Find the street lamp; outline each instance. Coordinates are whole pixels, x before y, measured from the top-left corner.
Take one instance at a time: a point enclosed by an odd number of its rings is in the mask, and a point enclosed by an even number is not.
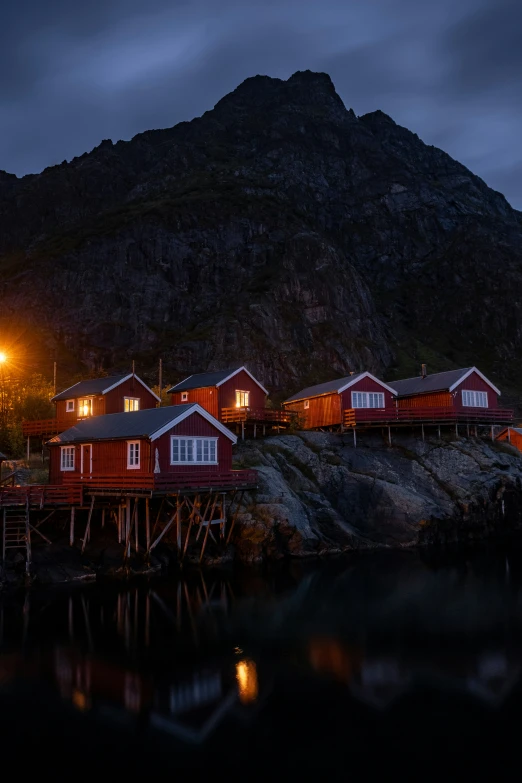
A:
[[[0,352],[0,364],[2,364],[6,362],[8,357],[7,356],[5,352],[1,351]]]

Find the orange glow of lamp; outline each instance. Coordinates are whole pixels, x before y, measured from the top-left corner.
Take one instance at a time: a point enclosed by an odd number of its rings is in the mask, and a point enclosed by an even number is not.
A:
[[[8,358],[6,353],[2,351],[0,351],[0,364],[2,364],[6,362]]]

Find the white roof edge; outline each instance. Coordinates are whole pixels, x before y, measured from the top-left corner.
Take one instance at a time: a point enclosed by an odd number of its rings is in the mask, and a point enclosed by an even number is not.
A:
[[[59,393],[55,395],[51,398],[51,402],[52,402],[58,397],[65,393],[70,391],[84,381],[79,381],[72,386]]]
[[[141,378],[135,374],[131,373],[124,377],[118,382],[113,384],[102,391],[102,394],[105,394],[117,387],[122,383],[128,380],[133,377],[148,391],[150,392],[155,399],[159,402],[160,398],[149,388]]]
[[[221,432],[225,436],[229,438],[234,445],[237,441],[237,437],[226,427],[197,403],[192,403],[188,409],[183,413],[173,417],[173,419],[150,435],[150,440],[153,441],[160,437],[177,424],[181,422],[194,413],[198,413]]]
[[[365,378],[369,378],[384,388],[392,393],[393,395],[397,395],[397,391],[392,388],[374,376],[369,372],[363,372],[365,373],[359,374],[348,383],[343,386],[336,391],[339,393],[341,393],[346,390],[359,381]]]
[[[245,371],[250,378],[261,388],[264,393],[268,395],[270,393],[262,385],[250,372],[246,367],[242,366],[234,371],[229,375],[216,384],[216,388],[220,386],[224,383],[232,378],[240,372]]]
[[[187,381],[195,375],[191,374],[181,381],[176,384],[172,385],[171,385],[169,389],[167,389],[167,393],[169,393],[173,392],[176,388],[178,386],[183,383]]]
[[[482,380],[486,383],[495,391],[498,396],[501,396],[501,392],[478,368],[472,367],[457,381],[453,385],[449,387],[449,392],[451,392],[461,384],[474,372],[476,372]]]

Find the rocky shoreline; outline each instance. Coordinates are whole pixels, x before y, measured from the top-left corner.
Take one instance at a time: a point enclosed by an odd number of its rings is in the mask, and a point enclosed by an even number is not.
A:
[[[236,563],[260,563],[287,558],[317,557],[361,550],[403,549],[433,545],[462,545],[522,530],[522,456],[508,444],[477,438],[428,438],[424,441],[409,434],[394,434],[391,447],[377,431],[362,434],[355,448],[352,433],[342,435],[317,432],[299,433],[237,443],[234,466],[257,469],[260,489],[243,496],[230,546],[208,545],[203,566],[220,567]],[[125,580],[159,574],[178,564],[174,542],[163,541],[149,561],[133,554],[127,564],[123,564],[123,547],[115,541],[114,530],[95,531],[83,556],[78,547],[69,547],[64,522],[61,530],[59,520],[50,545],[34,546],[31,579],[26,579],[23,558],[20,554],[8,564],[1,589],[15,588],[29,581],[33,585],[76,583],[99,579]],[[200,553],[189,549],[185,567],[197,566]]]
[[[316,432],[302,432],[263,440],[241,442],[236,458],[237,467],[254,467],[259,473],[259,491],[244,499],[234,538],[235,557],[244,562],[255,562],[288,556],[298,557],[331,554],[361,549],[392,548],[468,543],[496,535],[504,535],[522,529],[522,459],[520,453],[509,445],[475,437],[467,438],[444,435],[442,439],[428,438],[424,441],[407,433],[394,433],[391,447],[378,432],[364,432],[355,449],[352,433],[341,435]]]

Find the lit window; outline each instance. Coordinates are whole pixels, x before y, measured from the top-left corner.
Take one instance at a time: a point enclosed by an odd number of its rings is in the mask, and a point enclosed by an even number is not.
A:
[[[176,438],[172,437],[171,464],[217,464],[217,438]]]
[[[124,412],[139,411],[140,407],[140,399],[136,398],[124,397]]]
[[[81,419],[87,417],[92,416],[92,398],[87,398],[85,399],[80,399],[78,402],[78,414]]]
[[[309,409],[310,405],[310,401],[309,400],[305,400],[304,403],[304,409]]]
[[[236,408],[249,407],[249,391],[244,391],[236,390],[235,395],[236,393]]]
[[[352,408],[385,408],[384,393],[360,392],[352,392]]]
[[[188,392],[181,392],[181,402],[187,402],[188,400]]]
[[[488,396],[487,392],[476,391],[466,390],[462,390],[462,402],[463,406],[468,407],[475,407],[488,408]]]
[[[127,469],[138,469],[140,466],[140,441],[133,441],[131,442],[127,442]]]
[[[74,399],[72,400],[67,400],[66,403],[66,412],[73,412],[75,408],[75,401]]]
[[[75,446],[65,446],[61,448],[61,471],[74,471],[75,467]]]

